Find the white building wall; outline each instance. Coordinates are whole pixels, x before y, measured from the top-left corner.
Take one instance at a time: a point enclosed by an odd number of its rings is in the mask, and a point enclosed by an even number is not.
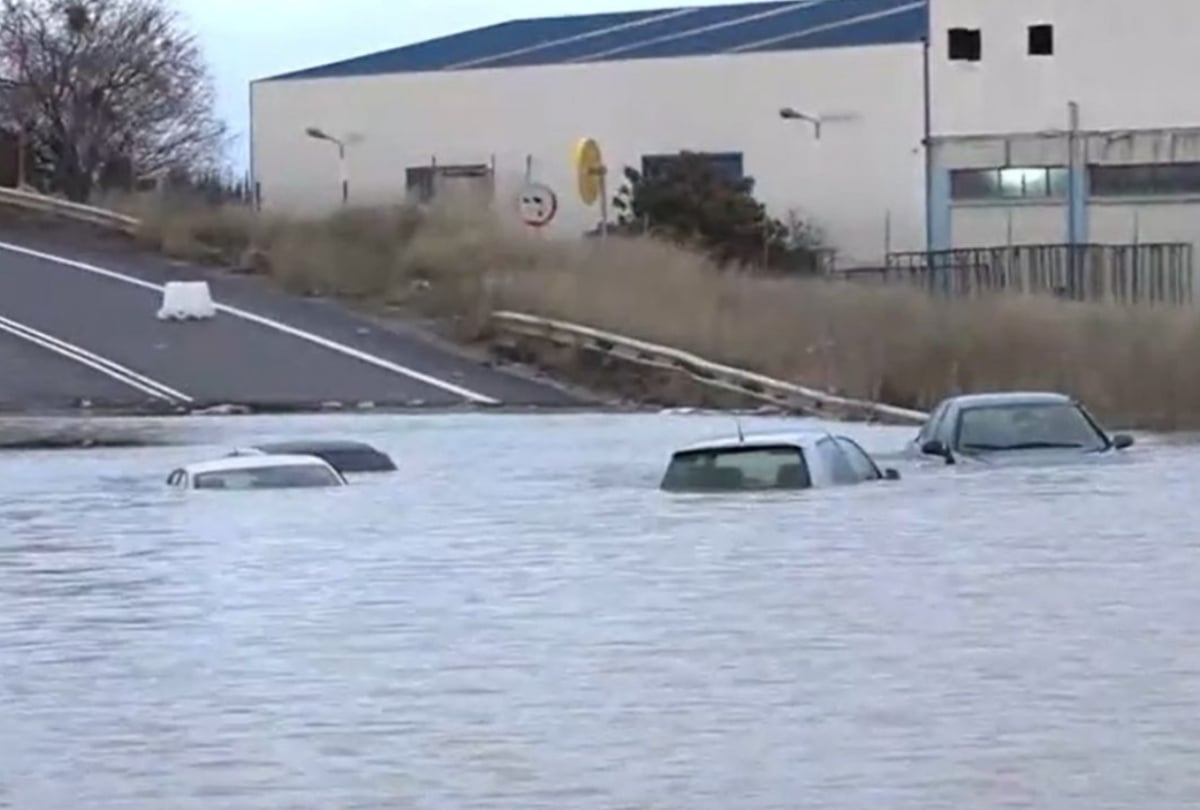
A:
[[[1184,127],[1200,124],[1200,96],[1191,91],[1192,78],[1200,74],[1200,3],[1195,0],[930,0],[931,58],[934,133],[941,136],[989,133],[1026,132],[1068,128],[1067,101],[1079,103],[1081,128],[1088,130],[1137,129]],[[975,63],[948,60],[948,29],[955,27],[980,28],[982,37],[982,59]],[[1027,52],[1027,26],[1043,23],[1054,24],[1054,55],[1030,56]]]
[[[1056,244],[1065,243],[1066,211],[1063,204],[1014,204],[1006,205],[967,204],[954,206],[952,222],[952,238],[954,247],[1000,246],[1009,245]]]
[[[530,156],[534,179],[555,188],[562,206],[553,232],[573,236],[598,223],[598,210],[585,208],[576,195],[571,155],[578,138],[589,136],[599,140],[616,181],[625,166],[640,168],[642,155],[688,151],[743,152],[745,173],[757,179],[756,194],[781,219],[792,209],[823,228],[844,263],[880,261],[889,231],[892,249],[921,249],[924,243],[923,82],[920,44],[825,50],[328,79],[269,81],[253,85],[253,161],[265,208],[313,212],[328,211],[339,202],[338,167],[333,146],[304,136],[305,127],[318,126],[333,134],[358,133],[363,141],[349,149],[350,196],[353,203],[387,203],[404,198],[406,168],[439,164],[496,162],[497,201],[512,210]],[[819,142],[808,125],[778,118],[783,105],[834,118],[825,124]]]
[[[1081,166],[1200,162],[1200,96],[1190,90],[1191,77],[1200,75],[1200,0],[930,0],[931,113],[937,171],[970,168],[1066,166],[1068,162],[1069,101],[1078,103]],[[1200,246],[1200,195],[1171,193],[1108,197],[1083,183],[1081,187],[1080,239],[1093,243],[1184,242]],[[962,247],[1067,242],[1069,229],[1066,198],[1041,201],[952,201],[934,198],[934,228],[947,246]],[[980,30],[983,50],[979,62],[949,60],[949,29],[957,27]],[[1054,51],[1051,56],[1028,54],[1028,27],[1048,23],[1054,28]]]

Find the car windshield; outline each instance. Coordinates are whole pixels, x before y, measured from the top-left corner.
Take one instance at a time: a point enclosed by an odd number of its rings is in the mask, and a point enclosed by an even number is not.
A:
[[[662,488],[669,491],[698,492],[756,490],[789,490],[806,489],[812,484],[802,451],[794,446],[781,445],[777,446],[741,447],[687,451],[674,454],[662,483]]]
[[[240,490],[266,488],[303,488],[333,486],[339,485],[340,481],[335,474],[323,466],[308,464],[297,464],[247,469],[237,469],[202,473],[195,476],[194,485],[196,489],[213,489]]]
[[[1107,441],[1078,406],[1071,403],[1024,404],[968,408],[961,414],[956,446],[962,451],[996,451],[1050,448],[1101,450],[1107,446]]]

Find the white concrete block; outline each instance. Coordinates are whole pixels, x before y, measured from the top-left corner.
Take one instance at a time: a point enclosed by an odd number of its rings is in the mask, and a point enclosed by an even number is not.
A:
[[[216,308],[212,298],[208,283],[203,280],[193,282],[169,282],[165,285],[161,306],[156,316],[162,320],[178,320],[207,319],[216,316]]]

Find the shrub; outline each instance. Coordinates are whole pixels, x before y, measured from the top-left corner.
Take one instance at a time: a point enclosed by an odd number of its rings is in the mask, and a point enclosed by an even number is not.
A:
[[[764,206],[755,199],[753,178],[733,178],[723,171],[705,154],[682,152],[643,174],[631,168],[625,170],[625,182],[612,202],[618,213],[617,233],[647,235],[703,250],[721,264],[789,271],[815,272],[819,267],[819,245],[815,239],[815,231],[794,218],[787,224],[769,216]]]

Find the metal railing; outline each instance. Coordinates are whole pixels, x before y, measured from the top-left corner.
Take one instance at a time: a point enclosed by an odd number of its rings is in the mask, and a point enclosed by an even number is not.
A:
[[[512,311],[499,311],[492,315],[493,326],[502,333],[521,338],[530,338],[563,346],[589,350],[623,361],[685,375],[708,387],[740,394],[748,398],[807,414],[836,418],[906,424],[922,424],[928,415],[924,412],[863,400],[844,397],[706,360],[687,352],[577,324]]]
[[[140,226],[140,220],[129,216],[108,210],[17,189],[0,187],[0,205],[30,211],[51,214],[67,220],[89,224],[129,234],[136,232]]]
[[[967,297],[997,292],[1053,296],[1081,301],[1183,305],[1194,302],[1194,246],[1188,243],[1105,244],[1048,244],[966,248],[942,251],[890,253],[885,268],[875,268],[874,279],[916,284],[933,292],[952,296]]]

